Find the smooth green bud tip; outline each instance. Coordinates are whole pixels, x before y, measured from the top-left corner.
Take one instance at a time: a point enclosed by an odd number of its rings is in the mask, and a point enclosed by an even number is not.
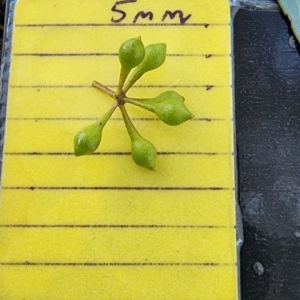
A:
[[[102,136],[102,132],[103,126],[99,125],[98,122],[81,129],[75,136],[74,141],[74,150],[75,156],[80,156],[92,153],[97,150],[101,141]]]
[[[131,69],[135,67],[141,63],[145,55],[145,49],[140,37],[136,38],[130,39],[122,43],[122,44],[119,49],[119,59],[121,64],[123,68],[127,69]]]
[[[142,62],[138,65],[137,70],[140,73],[144,73],[157,68],[161,66],[164,62],[166,57],[166,44],[164,43],[158,43],[156,44],[151,44],[145,47],[145,56]]]
[[[131,147],[131,151],[133,159],[137,165],[147,168],[153,171],[154,171],[157,152],[153,144],[149,141],[139,136],[136,137],[132,139]]]

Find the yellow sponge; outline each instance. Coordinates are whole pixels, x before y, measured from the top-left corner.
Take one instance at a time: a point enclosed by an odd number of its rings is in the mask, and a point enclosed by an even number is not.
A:
[[[133,0],[129,1],[89,0],[19,0],[16,6],[14,22],[9,91],[2,176],[0,219],[0,299],[7,300],[33,299],[54,300],[222,300],[234,300],[238,298],[235,216],[233,115],[232,111],[230,9],[228,0],[202,1],[171,0],[159,1]],[[120,112],[116,112],[103,130],[103,140],[95,155],[76,158],[73,154],[73,137],[78,130],[91,123],[110,107],[111,99],[90,85],[94,79],[115,89],[119,73],[118,48],[123,41],[140,35],[144,44],[163,42],[167,44],[167,58],[162,67],[145,75],[128,93],[133,97],[154,97],[165,90],[174,90],[185,97],[186,104],[196,117],[178,127],[167,126],[149,112],[128,105],[128,111],[138,131],[155,145],[159,153],[155,173],[136,166],[130,156],[130,143]]]

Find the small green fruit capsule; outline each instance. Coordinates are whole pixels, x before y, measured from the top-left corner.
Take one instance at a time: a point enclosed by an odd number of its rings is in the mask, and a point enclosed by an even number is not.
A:
[[[143,138],[139,135],[135,135],[135,137],[131,139],[131,151],[133,159],[137,165],[147,168],[151,170],[154,170],[155,166],[155,161],[157,154],[157,152],[155,148],[152,143],[147,140]]]
[[[188,110],[184,104],[184,98],[175,91],[166,91],[161,94],[155,98],[142,101],[150,107],[147,109],[152,111],[166,124],[174,126],[179,125],[184,122],[194,117],[192,113]]]
[[[122,43],[122,44],[119,49],[119,59],[121,64],[123,68],[129,70],[135,67],[139,64],[140,64],[143,59],[145,55],[145,49],[140,37],[136,38],[130,39]]]
[[[97,150],[101,141],[102,136],[102,132],[103,126],[101,125],[97,122],[81,129],[75,136],[74,141],[74,150],[75,156],[79,156],[88,154],[92,153]]]

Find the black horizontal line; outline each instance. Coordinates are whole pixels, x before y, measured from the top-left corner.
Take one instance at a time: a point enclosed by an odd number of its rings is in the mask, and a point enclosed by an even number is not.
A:
[[[29,56],[46,57],[50,57],[71,56],[118,56],[118,54],[116,53],[14,53],[13,56]]]
[[[131,88],[205,88],[206,90],[210,90],[213,88],[219,87],[223,87],[224,86],[210,85],[171,85],[165,84],[167,85],[136,85]],[[91,85],[79,85],[73,84],[75,85],[10,85],[10,88],[33,88],[37,89],[42,88],[95,88]],[[107,87],[111,88],[115,88],[118,86],[114,85],[106,85]]]
[[[86,121],[88,120],[95,121],[99,119],[98,117],[84,117],[86,118],[80,117],[44,117],[40,118],[39,117],[35,118],[7,118],[8,120],[15,121],[65,121],[69,120]],[[220,121],[227,121],[227,119],[217,118],[193,118],[193,119],[189,121],[201,121],[205,122]],[[162,121],[158,118],[140,118],[134,117],[130,120],[137,121]],[[115,118],[113,117],[109,119],[115,121],[123,121],[123,118]]]
[[[228,23],[188,23],[184,24],[176,23],[139,23],[141,24],[133,23],[79,23],[49,23],[51,24],[42,23],[36,24],[38,23],[28,23],[26,24],[17,24],[14,26],[19,27],[124,27],[128,26],[141,27],[151,27],[155,26],[162,27],[174,26],[179,27],[188,27],[186,26],[198,27],[196,26],[207,28],[210,26],[230,26],[230,24]]]
[[[93,88],[93,86],[91,85],[10,85],[10,88]]]
[[[73,156],[75,152],[5,152],[5,155],[12,155],[19,156],[17,155],[36,156]],[[197,155],[202,156],[200,155],[207,156],[228,155],[233,155],[233,153],[217,152],[191,152],[193,151],[185,152],[177,152],[167,151],[164,151],[160,152],[156,152],[160,155]],[[131,152],[123,152],[120,151],[116,152],[96,152],[89,155],[98,156],[104,156],[109,155],[113,156],[116,155],[131,155]]]
[[[171,225],[149,224],[131,224],[133,225],[125,224],[0,224],[0,228],[118,228],[116,229],[124,228],[122,229],[131,228],[135,228],[139,229],[148,228],[160,229],[161,228],[177,228],[190,229],[194,228],[213,229],[217,229],[228,228],[227,226],[207,225]]]
[[[118,53],[103,53],[98,52],[94,53],[14,53],[13,56],[23,56],[44,57],[63,57],[68,56],[72,57],[83,56],[83,57],[88,56],[118,56]],[[228,54],[205,54],[189,53],[183,54],[185,53],[169,53],[171,54],[166,54],[167,56],[172,57],[204,57],[208,59],[214,57],[224,57],[231,56]]]
[[[154,267],[159,266],[157,267],[176,266],[183,266],[208,267],[229,266],[233,266],[237,264],[231,263],[226,263],[204,262],[175,262],[32,262],[26,261],[24,262],[0,262],[1,266],[54,266],[69,266],[74,267],[78,266],[93,267],[149,267]]]
[[[2,189],[9,190],[65,190],[137,190],[160,191],[166,191],[171,190],[176,191],[195,191],[199,190],[208,191],[206,190],[217,191],[229,190],[233,188],[219,187],[158,187],[136,186],[108,186],[3,186]]]

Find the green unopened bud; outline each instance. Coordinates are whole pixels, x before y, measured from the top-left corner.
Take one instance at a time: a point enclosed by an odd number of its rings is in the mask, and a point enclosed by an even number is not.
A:
[[[135,135],[134,137],[131,137],[131,151],[133,159],[137,165],[147,168],[151,170],[154,170],[155,166],[155,162],[157,154],[157,152],[153,144],[149,141],[143,138],[139,135]]]
[[[102,131],[104,127],[114,111],[117,106],[117,103],[114,103],[105,114],[94,123],[81,129],[75,136],[74,141],[74,150],[75,156],[79,156],[88,154],[92,153],[97,150],[101,141],[102,135]]]
[[[148,100],[148,104],[152,106],[154,113],[164,122],[169,125],[175,126],[193,118],[193,115],[187,108],[184,104],[184,98],[175,91],[166,91],[158,96],[152,100]]]
[[[151,70],[155,69],[159,67],[164,63],[166,56],[166,44],[162,43],[158,43],[156,44],[151,44],[145,47],[145,54],[144,58],[140,64],[134,69],[132,74],[126,83],[124,87],[124,92],[126,93],[133,84],[145,73]]]
[[[74,141],[74,150],[75,156],[79,156],[88,154],[92,153],[97,150],[101,141],[102,135],[103,126],[99,124],[97,122],[81,129],[75,136]]]
[[[164,43],[159,43],[155,44],[151,44],[145,47],[145,56],[141,63],[138,66],[135,72],[135,73],[139,73],[144,74],[144,73],[157,68],[161,66],[164,62],[166,57],[166,44]]]
[[[122,105],[118,107],[120,108],[127,131],[131,140],[131,151],[132,157],[136,164],[143,167],[147,168],[154,171],[155,164],[155,160],[157,155],[157,151],[151,142],[143,138],[138,132],[132,123],[124,106]]]
[[[137,65],[141,63],[145,55],[145,49],[140,37],[136,38],[130,39],[122,43],[122,44],[119,49],[119,59],[121,64],[124,69],[129,69],[129,70],[137,66]]]
[[[184,99],[181,95],[174,91],[166,91],[154,98],[148,99],[134,99],[126,98],[126,102],[139,106],[150,111],[154,113],[166,124],[174,126],[179,125],[184,122],[194,117],[193,115],[187,108],[184,104]]]

